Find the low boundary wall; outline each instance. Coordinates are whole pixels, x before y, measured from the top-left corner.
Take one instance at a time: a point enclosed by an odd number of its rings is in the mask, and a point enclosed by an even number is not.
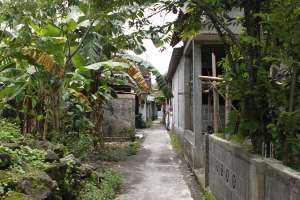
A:
[[[188,163],[194,171],[199,171],[199,168],[204,173],[205,179],[203,187],[207,187],[213,193],[217,200],[300,200],[300,173],[290,168],[283,165],[279,161],[272,159],[266,159],[249,153],[240,145],[224,140],[213,135],[209,135],[203,136],[205,142],[198,143],[201,145],[205,145],[205,147],[196,147],[194,142],[189,135],[193,133],[174,128],[173,131],[178,137],[183,147],[185,157]]]

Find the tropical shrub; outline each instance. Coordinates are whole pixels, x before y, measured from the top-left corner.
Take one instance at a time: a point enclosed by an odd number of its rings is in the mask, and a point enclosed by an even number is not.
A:
[[[120,192],[121,186],[121,178],[119,174],[115,172],[109,170],[104,172],[101,179],[99,180],[95,180],[91,179],[86,181],[82,183],[82,188],[79,195],[79,199],[82,200],[111,200],[115,199],[117,193]]]
[[[8,120],[0,119],[0,125],[1,129],[0,130],[0,141],[3,142],[12,142],[17,139],[21,138],[22,136],[19,126],[16,125],[16,124],[6,121]]]

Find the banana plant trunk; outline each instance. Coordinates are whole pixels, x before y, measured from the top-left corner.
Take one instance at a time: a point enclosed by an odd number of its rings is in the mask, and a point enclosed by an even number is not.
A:
[[[57,92],[53,95],[52,100],[52,104],[53,120],[53,127],[56,133],[59,133],[60,127],[60,118],[59,114],[60,110],[60,94],[61,93]]]
[[[98,139],[96,146],[102,149],[102,147],[103,149],[105,144],[104,137],[103,126],[104,112],[102,100],[100,100],[95,102],[95,111],[97,111],[93,114],[95,114],[94,119],[95,117],[95,132],[96,136]]]

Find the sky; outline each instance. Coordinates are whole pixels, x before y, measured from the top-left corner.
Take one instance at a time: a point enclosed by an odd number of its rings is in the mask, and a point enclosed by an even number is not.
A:
[[[151,63],[155,68],[159,70],[161,74],[166,74],[168,70],[169,64],[173,49],[171,46],[167,45],[165,45],[166,49],[165,50],[161,52],[160,49],[156,48],[153,44],[151,40],[147,39],[148,40],[144,40],[144,46],[145,46],[147,50],[143,54],[139,55],[138,56],[147,61]]]
[[[146,49],[146,50],[143,54],[139,55],[136,56],[138,56],[145,60],[149,62],[162,74],[166,74],[168,70],[169,64],[173,49],[170,45],[166,44],[165,47],[164,45],[165,49],[164,51],[160,51],[160,49],[155,47],[151,40],[149,39],[145,39],[144,41],[144,45]],[[166,22],[174,21],[177,17],[178,16],[172,13],[167,14],[165,13],[161,13],[163,14],[158,14],[154,16],[150,19],[153,25],[162,25]]]

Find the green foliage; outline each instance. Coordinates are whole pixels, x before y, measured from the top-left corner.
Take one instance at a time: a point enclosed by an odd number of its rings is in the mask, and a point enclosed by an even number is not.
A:
[[[8,193],[4,200],[30,200],[32,199],[28,196],[22,193],[11,191],[9,192]]]
[[[8,148],[1,146],[0,147],[0,153],[5,153],[9,155],[12,159],[12,164],[8,170],[1,170],[0,173],[1,177],[0,182],[0,196],[3,196],[7,190],[11,189],[9,188],[14,188],[15,184],[20,181],[23,177],[27,175],[30,171],[40,169],[38,170],[43,170],[47,168],[51,165],[50,163],[46,163],[45,160],[46,151],[35,149],[33,149],[27,146],[21,146],[20,149],[12,150]]]
[[[102,120],[98,119],[103,114],[103,104],[107,103],[115,94],[111,86],[121,82],[113,74],[114,66],[109,62],[114,54],[123,50],[134,49],[141,51],[145,50],[141,43],[146,35],[139,31],[129,33],[124,31],[124,25],[128,20],[133,21],[137,18],[143,16],[143,8],[150,5],[154,0],[141,1],[137,0],[121,1],[110,3],[103,1],[74,1],[68,2],[61,0],[50,1],[46,0],[29,1],[21,0],[17,2],[10,0],[1,2],[0,35],[0,107],[6,106],[15,111],[21,121],[22,130],[33,133],[46,139],[51,138],[48,133],[59,133],[78,132],[87,128],[100,133]],[[14,106],[10,105],[10,100],[14,100]]]
[[[227,140],[225,139],[227,139],[224,133],[214,133],[214,137],[215,136],[219,138]]]
[[[229,138],[230,141],[240,144],[243,144],[246,138],[241,134],[237,134],[235,135],[231,135]]]
[[[115,161],[113,162],[123,161],[127,159],[129,157],[127,156],[136,155],[139,150],[141,147],[141,142],[143,141],[137,140],[139,141],[131,142],[126,144],[106,145],[106,147],[98,153],[101,160],[108,161]]]
[[[11,167],[15,167],[17,168],[21,167],[24,169],[32,169],[30,168],[39,169],[45,169],[48,165],[45,161],[45,157],[47,152],[45,150],[35,149],[28,146],[19,146],[21,147],[14,150],[12,150],[6,147],[0,146],[0,153],[6,153],[8,154],[12,157],[13,161],[13,166]]]
[[[82,188],[79,194],[79,199],[82,200],[113,200],[116,196],[116,194],[120,191],[122,180],[121,182],[121,177],[118,173],[108,170],[108,171],[103,172],[102,179],[98,180],[88,180],[83,182],[82,184]]]
[[[275,123],[270,123],[268,126],[269,131],[271,132],[272,136],[275,146],[277,155],[276,156],[280,159],[284,161],[284,163],[290,165],[290,166],[299,170],[300,162],[300,112],[282,112],[279,116]]]
[[[151,63],[147,62],[140,58],[135,56],[126,54],[122,54],[122,57],[124,57],[129,60],[135,63],[140,66],[145,68],[151,71],[151,73],[155,76],[158,87],[158,89],[162,91],[165,97],[170,98],[172,97],[172,93],[169,87],[165,78]]]
[[[13,141],[22,137],[19,126],[16,126],[18,125],[12,123],[5,120],[1,120],[0,118],[0,128],[1,126],[0,133],[0,141],[5,142],[13,142]]]
[[[182,146],[178,137],[175,133],[170,133],[171,143],[177,154],[181,156],[183,155],[183,150]]]
[[[233,135],[233,134],[237,134],[239,130],[238,129],[239,127],[240,115],[239,111],[231,111],[229,114],[229,121],[225,129],[226,134]]]
[[[253,143],[255,152],[260,154],[262,143],[268,144],[273,143],[275,150],[275,157],[284,161],[284,164],[294,167],[299,165],[299,132],[296,121],[299,108],[299,80],[295,77],[299,77],[299,50],[300,46],[299,37],[299,32],[295,31],[299,25],[298,22],[300,3],[295,1],[286,1],[283,3],[280,1],[272,0],[267,4],[261,4],[260,10],[253,10],[256,14],[247,18],[249,22],[259,15],[260,19],[261,29],[264,33],[263,35],[248,35],[257,31],[253,26],[246,27],[248,32],[244,32],[241,37],[241,48],[230,48],[231,60],[227,56],[227,62],[223,63],[228,72],[225,77],[229,86],[232,100],[239,102],[239,110],[231,116],[230,122],[226,130],[230,133],[236,130],[236,124],[238,124],[238,133],[250,138]],[[254,68],[251,72],[249,64],[253,64]],[[237,65],[234,72],[233,65]],[[254,53],[253,48],[258,53]],[[249,61],[249,57],[253,58]],[[247,47],[249,51],[245,50]]]
[[[211,192],[207,191],[205,191],[203,195],[203,200],[216,200],[216,199]]]
[[[69,153],[70,153],[81,159],[85,159],[95,151],[95,146],[94,144],[96,139],[92,134],[84,133],[78,133],[74,132],[72,133],[71,133],[64,135],[64,138],[60,138],[60,142],[64,144],[67,148]]]

